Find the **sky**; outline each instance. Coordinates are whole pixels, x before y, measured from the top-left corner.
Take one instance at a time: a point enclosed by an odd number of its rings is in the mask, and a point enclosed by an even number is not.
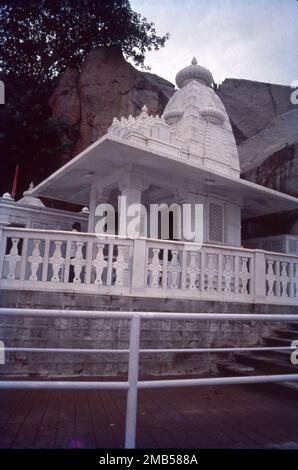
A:
[[[196,56],[200,64],[208,68],[212,73],[216,83],[220,83],[226,78],[236,78],[290,85],[294,80],[298,80],[298,0],[130,0],[131,8],[154,23],[158,34],[162,35],[169,32],[171,36],[164,47],[158,51],[153,51],[146,54],[146,65],[150,66],[152,72],[174,83],[176,73],[185,66],[190,64],[192,57]]]

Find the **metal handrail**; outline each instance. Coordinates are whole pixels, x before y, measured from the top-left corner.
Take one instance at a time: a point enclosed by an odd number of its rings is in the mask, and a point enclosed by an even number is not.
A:
[[[129,349],[110,349],[34,348],[4,348],[9,352],[44,352],[101,353],[129,353],[128,366],[128,381],[67,381],[5,380],[0,381],[0,388],[7,389],[71,389],[96,390],[100,389],[121,390],[127,390],[126,422],[125,437],[125,448],[134,448],[136,439],[137,401],[138,389],[145,389],[234,384],[270,383],[279,382],[298,381],[298,374],[266,375],[235,377],[216,377],[193,379],[151,380],[138,381],[139,353],[155,353],[166,352],[170,353],[189,352],[223,352],[295,350],[295,347],[260,347],[214,348],[140,349],[141,320],[159,319],[183,321],[187,320],[224,321],[277,321],[298,322],[298,315],[288,314],[243,314],[177,313],[155,312],[107,311],[73,310],[60,310],[5,308],[0,308],[0,315],[6,314],[16,316],[36,317],[73,318],[77,317],[94,319],[105,318],[131,319]]]

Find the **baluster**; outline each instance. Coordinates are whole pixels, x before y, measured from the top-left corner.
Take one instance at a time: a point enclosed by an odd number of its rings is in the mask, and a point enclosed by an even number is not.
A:
[[[45,282],[48,280],[48,272],[49,256],[50,244],[50,240],[47,238],[45,241],[44,252],[44,256],[42,272],[42,281]]]
[[[23,281],[26,279],[27,258],[28,254],[28,248],[29,242],[28,238],[23,238],[22,249],[21,257],[20,272],[20,280]]]
[[[248,257],[242,257],[240,258],[241,262],[241,266],[240,269],[239,278],[241,283],[241,287],[240,292],[243,294],[248,294],[248,281],[250,277],[250,274],[248,268],[248,264],[249,260]]]
[[[37,273],[39,266],[43,261],[43,257],[40,254],[40,244],[41,240],[36,239],[38,240],[33,240],[33,248],[31,256],[27,257],[30,264],[30,271],[31,271],[29,279],[31,281],[37,281]]]
[[[151,279],[150,286],[151,288],[158,287],[159,287],[160,272],[162,271],[162,266],[160,262],[159,256],[160,250],[159,248],[152,248],[153,256],[149,265],[148,264],[148,268],[151,273]]]
[[[217,281],[215,289],[217,292],[221,294],[223,289],[223,268],[224,256],[222,253],[218,253],[217,258]]]
[[[275,261],[275,272],[276,278],[275,291],[276,289],[275,295],[278,297],[282,296],[281,295],[281,288],[280,271],[280,261]]]
[[[289,296],[290,298],[294,298],[295,294],[294,289],[294,264],[291,260],[289,263]]]
[[[172,255],[172,259],[170,263],[169,270],[171,274],[170,287],[171,288],[176,289],[179,287],[178,284],[179,273],[181,272],[181,267],[178,260],[178,250],[173,250],[171,251]]]
[[[49,260],[49,261],[52,266],[52,271],[53,273],[51,278],[51,282],[60,282],[60,278],[59,275],[65,260],[62,256],[61,248],[62,244],[62,241],[54,241],[55,247],[55,249],[53,255]]]
[[[207,277],[207,291],[210,292],[214,291],[214,283],[217,272],[217,255],[215,254],[209,254],[211,253],[207,254],[207,267],[206,271]]]
[[[190,255],[190,260],[189,265],[187,269],[187,273],[189,277],[189,284],[188,288],[191,289],[195,289],[197,288],[196,284],[197,276],[200,272],[200,268],[197,265],[197,253],[195,252],[191,252]]]
[[[200,289],[202,293],[205,291],[205,270],[206,260],[207,256],[204,250],[205,249],[201,250],[200,259]]]
[[[181,281],[181,289],[184,290],[186,289],[187,275],[187,264],[188,252],[185,250],[184,249],[181,253],[182,258],[182,262]]]
[[[287,269],[288,263],[286,262],[281,262],[281,273],[280,278],[282,291],[281,294],[282,297],[288,297],[288,293],[287,291],[289,280],[288,272]]]
[[[294,287],[295,293],[294,291],[294,296],[298,298],[298,263],[294,263],[294,267],[293,268],[294,272],[293,279]]]
[[[106,285],[108,286],[112,285],[112,275],[113,259],[114,245],[111,243],[109,243],[108,248],[108,261],[107,270]]]
[[[92,263],[93,255],[93,241],[89,240],[87,243],[86,252],[86,264],[85,277],[84,281],[86,285],[89,285],[91,282]]]
[[[115,262],[113,262],[113,267],[115,268],[116,272],[116,278],[115,285],[118,286],[123,286],[124,284],[124,273],[128,268],[128,263],[125,259],[125,251],[126,247],[124,246],[118,246],[118,254],[117,258]]]
[[[18,248],[19,238],[13,238],[11,239],[12,245],[11,249],[9,253],[9,254],[5,256],[5,258],[8,262],[8,272],[7,279],[12,280],[16,279],[16,268],[21,259],[21,256],[19,255]]]
[[[223,274],[224,280],[224,292],[226,292],[230,293],[231,291],[231,284],[233,273],[233,257],[230,255],[226,256],[224,256],[224,270]]]
[[[234,293],[237,294],[239,293],[239,282],[240,278],[239,277],[240,259],[239,255],[236,255],[234,259],[234,270],[235,268],[234,276]]]
[[[169,282],[170,284],[170,280],[171,274],[168,275],[168,253],[169,253],[168,249],[164,248],[163,251],[162,273],[162,287],[163,289],[167,289],[168,285]]]
[[[76,241],[76,253],[75,258],[69,263],[74,266],[74,276],[73,283],[81,283],[81,278],[80,278],[83,266],[85,266],[86,262],[86,261],[83,257],[82,249],[83,247],[83,242],[78,241],[77,243]]]
[[[267,269],[266,278],[268,286],[268,290],[267,295],[270,296],[274,296],[274,286],[276,279],[273,266],[274,265],[274,261],[272,260],[267,260]]]

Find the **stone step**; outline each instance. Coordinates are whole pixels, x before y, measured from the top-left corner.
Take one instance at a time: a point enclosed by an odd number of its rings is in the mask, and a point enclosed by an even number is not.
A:
[[[275,357],[262,356],[257,354],[245,353],[236,353],[235,358],[236,362],[242,364],[247,365],[253,367],[257,370],[265,373],[280,374],[298,373],[298,366],[293,365],[290,361],[290,356],[288,362],[283,359],[279,359]]]
[[[223,374],[223,376],[238,376],[262,375],[265,370],[249,365],[242,364],[238,362],[224,361],[218,361],[218,367],[220,374]],[[287,390],[290,393],[294,393],[296,398],[296,394],[298,391],[298,382],[281,382],[279,383],[275,383],[274,386],[283,391]]]
[[[290,355],[292,351],[288,350],[282,350],[280,351],[265,351],[260,354],[265,357],[274,358],[276,357],[277,359],[284,360],[288,361],[289,355]]]
[[[221,361],[217,363],[217,364],[219,371],[225,375],[223,376],[239,376],[252,375],[256,372],[254,367],[249,366],[241,364],[235,362],[225,361]]]
[[[298,392],[298,382],[282,382],[284,383],[279,383],[279,385],[283,386],[296,392]]]
[[[292,341],[294,341],[292,338],[288,339],[279,337],[269,336],[271,337],[266,337],[264,338],[264,342],[269,346],[291,346]]]
[[[280,337],[288,339],[297,339],[298,341],[298,328],[297,330],[291,329],[279,329],[274,331],[274,333],[278,335]]]

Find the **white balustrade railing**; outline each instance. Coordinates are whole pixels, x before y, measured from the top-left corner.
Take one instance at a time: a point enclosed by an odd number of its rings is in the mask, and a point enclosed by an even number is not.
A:
[[[162,297],[268,303],[298,304],[298,257],[264,251],[231,247],[146,239],[128,239],[73,232],[10,228],[2,228],[0,248],[0,289],[28,289],[90,292],[108,294],[138,295],[152,297]]]
[[[275,298],[284,299],[282,300],[296,298],[298,303],[298,257],[293,257],[288,255],[280,256],[279,254],[269,253],[265,254],[266,272],[266,294],[269,299]]]
[[[173,244],[148,241],[148,272],[147,285],[152,289],[169,289],[186,291],[190,297],[195,296],[221,298],[233,298],[238,297],[243,300],[253,298],[254,290],[253,282],[254,266],[254,252],[247,250],[206,245],[202,247],[195,244]]]
[[[89,234],[75,232],[49,231],[26,229],[5,228],[2,235],[0,261],[1,265],[1,285],[6,287],[14,284],[16,288],[29,286],[41,289],[43,286],[60,290],[67,287],[98,290],[100,288],[115,288],[122,291],[129,290],[131,283],[130,279],[133,244],[132,240],[119,240],[115,238],[102,238]]]

